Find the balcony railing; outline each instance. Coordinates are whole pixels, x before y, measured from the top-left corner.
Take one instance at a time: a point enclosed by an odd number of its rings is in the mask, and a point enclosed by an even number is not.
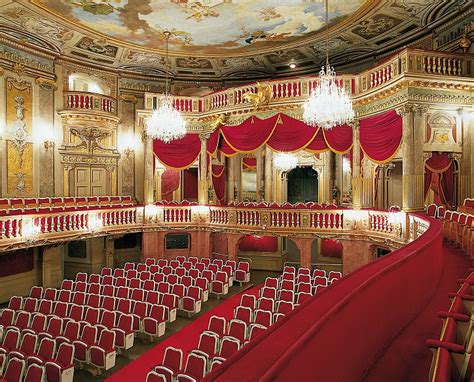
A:
[[[417,238],[429,228],[428,220],[402,212],[389,212],[364,210],[310,208],[299,208],[251,207],[204,206],[200,205],[185,206],[175,205],[149,205],[145,207],[141,206],[40,213],[0,217],[0,250],[10,249],[14,247],[38,245],[46,242],[63,241],[117,233],[161,230],[166,229],[207,229],[235,233],[262,235],[281,235],[332,236],[377,237],[392,242],[396,245],[402,245]]]
[[[99,111],[107,113],[116,114],[116,102],[114,98],[104,95],[94,93],[71,91],[73,92],[64,92],[64,104],[66,109],[82,110],[93,111]]]
[[[430,79],[434,76],[470,77],[474,71],[474,60],[470,59],[468,55],[443,52],[436,52],[413,49],[405,49],[374,67],[359,74],[353,75],[346,74],[338,76],[340,83],[355,100],[359,97],[390,84],[407,75],[425,76]],[[175,106],[184,113],[198,117],[214,114],[232,112],[253,109],[253,104],[243,96],[248,93],[256,93],[258,90],[256,82],[227,89],[209,94],[202,97],[186,97],[180,96],[175,98]],[[274,80],[264,82],[264,86],[270,85],[272,95],[270,105],[276,107],[288,104],[302,103],[317,84],[318,77],[310,77],[290,78]],[[146,109],[152,109],[153,100],[158,94],[146,93]]]

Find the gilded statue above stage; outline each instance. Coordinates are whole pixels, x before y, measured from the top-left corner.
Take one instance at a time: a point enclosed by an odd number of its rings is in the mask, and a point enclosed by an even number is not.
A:
[[[270,84],[264,85],[258,81],[256,85],[258,91],[255,93],[248,92],[243,95],[243,100],[253,103],[254,110],[258,109],[261,105],[268,105],[273,95],[272,88]]]

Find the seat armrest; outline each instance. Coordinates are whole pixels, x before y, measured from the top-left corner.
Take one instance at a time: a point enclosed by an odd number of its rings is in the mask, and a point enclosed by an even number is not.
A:
[[[450,342],[438,340],[430,339],[426,340],[426,345],[430,348],[443,348],[449,351],[450,352],[460,353],[464,353],[465,351],[465,347],[461,345]]]
[[[438,312],[438,317],[442,319],[451,318],[457,321],[467,322],[470,321],[470,317],[464,314],[449,312],[445,311],[442,311]]]
[[[460,298],[463,300],[465,300],[474,301],[474,295],[466,294],[454,293],[450,293],[447,295],[451,298],[459,297]]]

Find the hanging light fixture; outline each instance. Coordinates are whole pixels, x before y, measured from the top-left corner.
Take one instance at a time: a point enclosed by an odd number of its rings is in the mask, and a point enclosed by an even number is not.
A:
[[[348,123],[352,121],[354,117],[354,112],[352,106],[352,101],[346,93],[343,87],[337,84],[335,69],[329,65],[329,39],[328,26],[329,22],[328,11],[328,0],[325,3],[326,39],[326,64],[321,69],[319,73],[319,81],[316,87],[311,93],[304,105],[303,120],[309,125],[315,127],[319,126],[324,129],[330,129],[336,126]]]
[[[294,154],[290,153],[278,152],[280,153],[275,154],[273,158],[273,162],[276,169],[283,172],[288,172],[292,170],[297,167],[298,163],[298,159]]]
[[[169,80],[168,76],[169,64],[169,44],[170,32],[166,31],[164,34],[166,38],[166,82],[165,93],[158,102],[159,103],[158,107],[146,121],[146,131],[148,135],[154,139],[158,139],[166,143],[183,138],[186,134],[186,121],[180,113],[173,105],[173,98],[169,91]]]

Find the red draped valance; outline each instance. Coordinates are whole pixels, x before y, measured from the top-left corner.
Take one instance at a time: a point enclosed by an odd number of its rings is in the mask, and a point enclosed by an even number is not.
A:
[[[172,143],[165,143],[159,140],[153,140],[153,150],[155,155],[165,167],[176,169],[184,169],[192,165],[196,161],[199,156],[201,148],[201,142],[198,134],[187,134],[184,138],[170,142]]]
[[[209,155],[213,156],[216,152],[218,148],[219,142],[220,133],[219,129],[215,129],[211,134],[207,142],[207,151]]]
[[[255,157],[244,157],[243,159],[243,163],[246,168],[252,169],[256,168],[257,164],[257,158]]]
[[[402,124],[402,118],[393,110],[381,114],[366,118],[360,119],[360,145],[365,154],[373,162],[381,164],[389,162],[397,152],[401,144],[403,127]]]
[[[426,168],[430,170],[431,172],[440,173],[447,171],[450,166],[451,166],[452,162],[452,161],[447,153],[439,153],[433,152],[432,155],[425,163]]]
[[[450,206],[454,205],[454,167],[453,160],[449,157],[448,153],[434,153],[425,163],[424,190],[426,199],[431,186],[434,190],[435,196],[435,202],[439,203],[440,201],[443,205]]]

